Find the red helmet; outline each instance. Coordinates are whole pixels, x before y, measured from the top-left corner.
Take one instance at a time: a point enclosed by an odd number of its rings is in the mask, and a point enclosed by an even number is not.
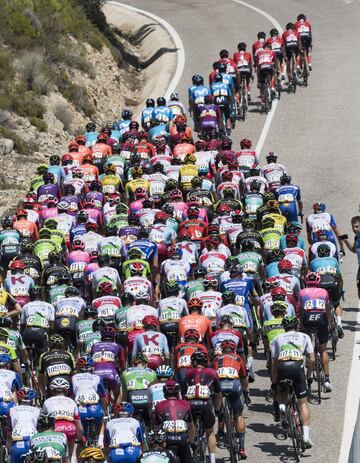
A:
[[[183,115],[180,115],[176,116],[174,120],[175,124],[185,124],[186,120],[186,119]]]
[[[215,234],[209,236],[207,240],[208,243],[213,245],[218,247],[221,242],[221,240],[219,236]]]
[[[85,153],[83,157],[83,162],[86,161],[94,162],[93,161],[93,155],[90,151],[89,153]]]
[[[166,220],[168,217],[167,213],[162,211],[160,211],[156,213],[154,217],[155,220]]]
[[[282,259],[278,264],[278,268],[281,273],[288,272],[289,272],[292,270],[293,266],[291,261],[287,259]]]
[[[217,208],[217,212],[220,213],[224,212],[229,213],[231,210],[230,206],[226,204],[222,204]]]
[[[70,152],[74,150],[78,152],[79,146],[75,141],[73,141],[68,144],[68,149]]]
[[[188,309],[197,308],[201,309],[203,305],[203,304],[202,300],[196,297],[192,297],[194,298],[189,299],[188,304],[187,302]]]
[[[79,135],[75,137],[75,142],[79,145],[85,145],[86,141],[86,137],[83,135]]]
[[[18,260],[16,261],[12,261],[9,266],[9,269],[12,270],[25,270],[26,268],[26,266],[23,261]]]
[[[228,170],[224,172],[223,171],[222,177],[223,181],[232,181],[233,175],[234,174],[230,171]]]
[[[247,139],[243,139],[240,141],[240,145],[241,149],[250,149],[252,147],[252,143],[251,140]]]
[[[217,288],[218,286],[218,281],[215,277],[210,275],[206,275],[203,282],[204,288],[208,288],[210,286],[214,288]]]
[[[289,234],[285,236],[286,244],[292,244],[296,245],[298,243],[298,239],[299,239],[297,235],[293,234]]]
[[[286,290],[282,287],[274,287],[271,291],[271,296],[273,297],[279,295],[284,296],[288,295],[287,294]]]
[[[186,330],[185,331],[183,337],[185,340],[189,338],[195,338],[197,342],[200,338],[200,333],[195,329],[188,329]]]
[[[280,283],[277,277],[269,277],[265,282],[265,288],[270,290],[271,289],[279,287]]]
[[[100,133],[97,138],[98,143],[99,142],[106,143],[106,142],[108,139],[109,138],[107,134],[105,133]]]
[[[26,217],[28,216],[28,212],[24,209],[18,209],[15,214],[16,216],[16,218],[22,217]]]
[[[226,339],[221,342],[221,349],[222,351],[226,349],[232,349],[230,350],[235,351],[236,347],[236,342],[230,339]]]
[[[98,229],[98,225],[97,223],[92,221],[88,221],[85,225],[86,230],[92,230],[97,231]]]
[[[104,294],[112,294],[113,290],[113,286],[111,282],[105,281],[103,282],[101,282],[98,287],[98,292]]]
[[[139,187],[135,189],[134,194],[136,199],[145,198],[147,197],[147,192],[145,188]]]
[[[72,156],[69,154],[64,154],[61,158],[61,163],[64,164],[66,162],[70,161],[72,162],[73,160]]]
[[[197,196],[193,194],[194,195],[190,195],[187,199],[187,201],[186,201],[188,206],[199,206],[201,205],[201,201]]]
[[[152,315],[146,315],[142,320],[142,324],[144,327],[147,326],[155,326],[159,325],[159,323],[158,318]]]
[[[318,287],[321,281],[321,275],[315,272],[308,272],[305,277],[305,283],[307,287],[313,286]]]
[[[72,244],[72,249],[75,250],[84,250],[85,246],[84,242],[79,239],[75,239]]]

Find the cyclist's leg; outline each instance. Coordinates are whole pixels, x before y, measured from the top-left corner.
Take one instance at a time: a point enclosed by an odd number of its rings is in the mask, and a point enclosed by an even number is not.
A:
[[[233,380],[233,389],[230,395],[230,399],[231,407],[233,411],[234,420],[236,435],[238,439],[240,449],[245,450],[245,433],[246,429],[245,422],[243,415],[244,405],[244,397],[242,392],[240,380]]]
[[[212,400],[208,400],[202,414],[202,419],[205,430],[205,434],[206,434],[209,453],[210,459],[210,463],[215,463],[216,443],[216,438],[214,430],[215,420],[215,415],[214,406]]]
[[[319,324],[316,329],[319,341],[319,354],[320,352],[322,366],[324,370],[325,378],[329,378],[329,358],[327,350],[327,343],[329,339],[328,327],[324,324]]]

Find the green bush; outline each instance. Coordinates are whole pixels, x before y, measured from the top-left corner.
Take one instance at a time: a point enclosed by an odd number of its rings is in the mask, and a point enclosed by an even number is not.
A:
[[[59,102],[54,106],[53,110],[54,114],[59,121],[62,122],[65,131],[70,131],[71,129],[72,122],[73,118],[73,114],[72,113],[66,105],[60,102]]]
[[[48,129],[47,124],[44,120],[34,116],[29,116],[28,119],[31,124],[32,125],[36,127],[40,132],[47,132]]]
[[[12,130],[11,130],[0,124],[0,133],[3,137],[11,139],[14,141],[14,147],[16,151],[20,154],[31,154],[36,151],[38,151],[39,147],[37,143],[31,142],[29,143],[19,136]]]

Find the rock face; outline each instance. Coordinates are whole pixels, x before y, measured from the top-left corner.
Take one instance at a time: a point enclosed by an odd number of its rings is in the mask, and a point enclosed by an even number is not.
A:
[[[0,138],[0,156],[6,155],[10,153],[14,148],[14,141],[10,139],[4,138]]]

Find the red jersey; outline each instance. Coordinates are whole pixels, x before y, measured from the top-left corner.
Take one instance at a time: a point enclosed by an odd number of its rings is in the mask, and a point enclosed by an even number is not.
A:
[[[235,60],[229,58],[219,59],[219,63],[225,64],[227,67],[226,72],[230,74],[232,74],[236,73],[237,65],[237,64],[235,61]]]
[[[246,370],[243,359],[235,353],[231,354],[222,354],[215,357],[214,364],[214,368],[217,372],[219,379],[236,379],[245,378],[247,375]]]
[[[311,25],[308,21],[300,20],[301,21],[297,21],[294,25],[296,30],[299,34],[301,38],[307,37],[311,37],[312,30]]]
[[[185,377],[185,382],[187,386],[186,394],[186,398],[189,400],[197,399],[200,400],[207,400],[211,399],[214,393],[221,393],[219,378],[217,372],[211,368],[207,368],[200,366],[201,367],[194,368],[188,371]]]
[[[169,398],[156,403],[154,416],[155,420],[155,425],[161,426],[164,432],[171,433],[187,433],[187,423],[192,421],[191,410],[191,406],[188,401],[175,398]]]
[[[255,63],[257,62],[256,57],[256,53],[259,49],[263,49],[265,41],[264,39],[261,39],[253,43],[252,47],[252,51],[253,59]]]
[[[188,343],[184,342],[179,344],[175,347],[174,356],[174,363],[176,369],[187,368],[191,368],[191,356],[195,351],[200,350],[207,353],[207,349],[204,345],[197,343]]]
[[[271,37],[266,40],[266,44],[270,45],[275,54],[278,55],[282,54],[282,50],[283,44],[284,42],[282,37],[280,36],[273,36],[275,37]]]
[[[179,231],[178,234],[180,235],[185,232],[190,234],[191,236],[191,240],[199,241],[203,237],[207,235],[207,224],[205,221],[198,219],[189,219],[180,223],[179,227]]]
[[[242,51],[234,53],[234,60],[236,63],[239,70],[240,71],[243,69],[250,68],[251,65],[252,67],[252,58],[250,53],[245,51]]]
[[[276,59],[276,55],[273,50],[265,49],[263,50],[259,50],[257,54],[257,60],[259,69],[266,69],[274,66],[274,63]]]
[[[297,47],[299,46],[300,38],[299,33],[295,30],[291,29],[286,31],[285,31],[282,36],[284,43],[285,48],[288,47]]]
[[[111,155],[111,147],[108,145],[104,143],[95,143],[92,148],[92,152],[94,159],[100,159],[105,158]]]

